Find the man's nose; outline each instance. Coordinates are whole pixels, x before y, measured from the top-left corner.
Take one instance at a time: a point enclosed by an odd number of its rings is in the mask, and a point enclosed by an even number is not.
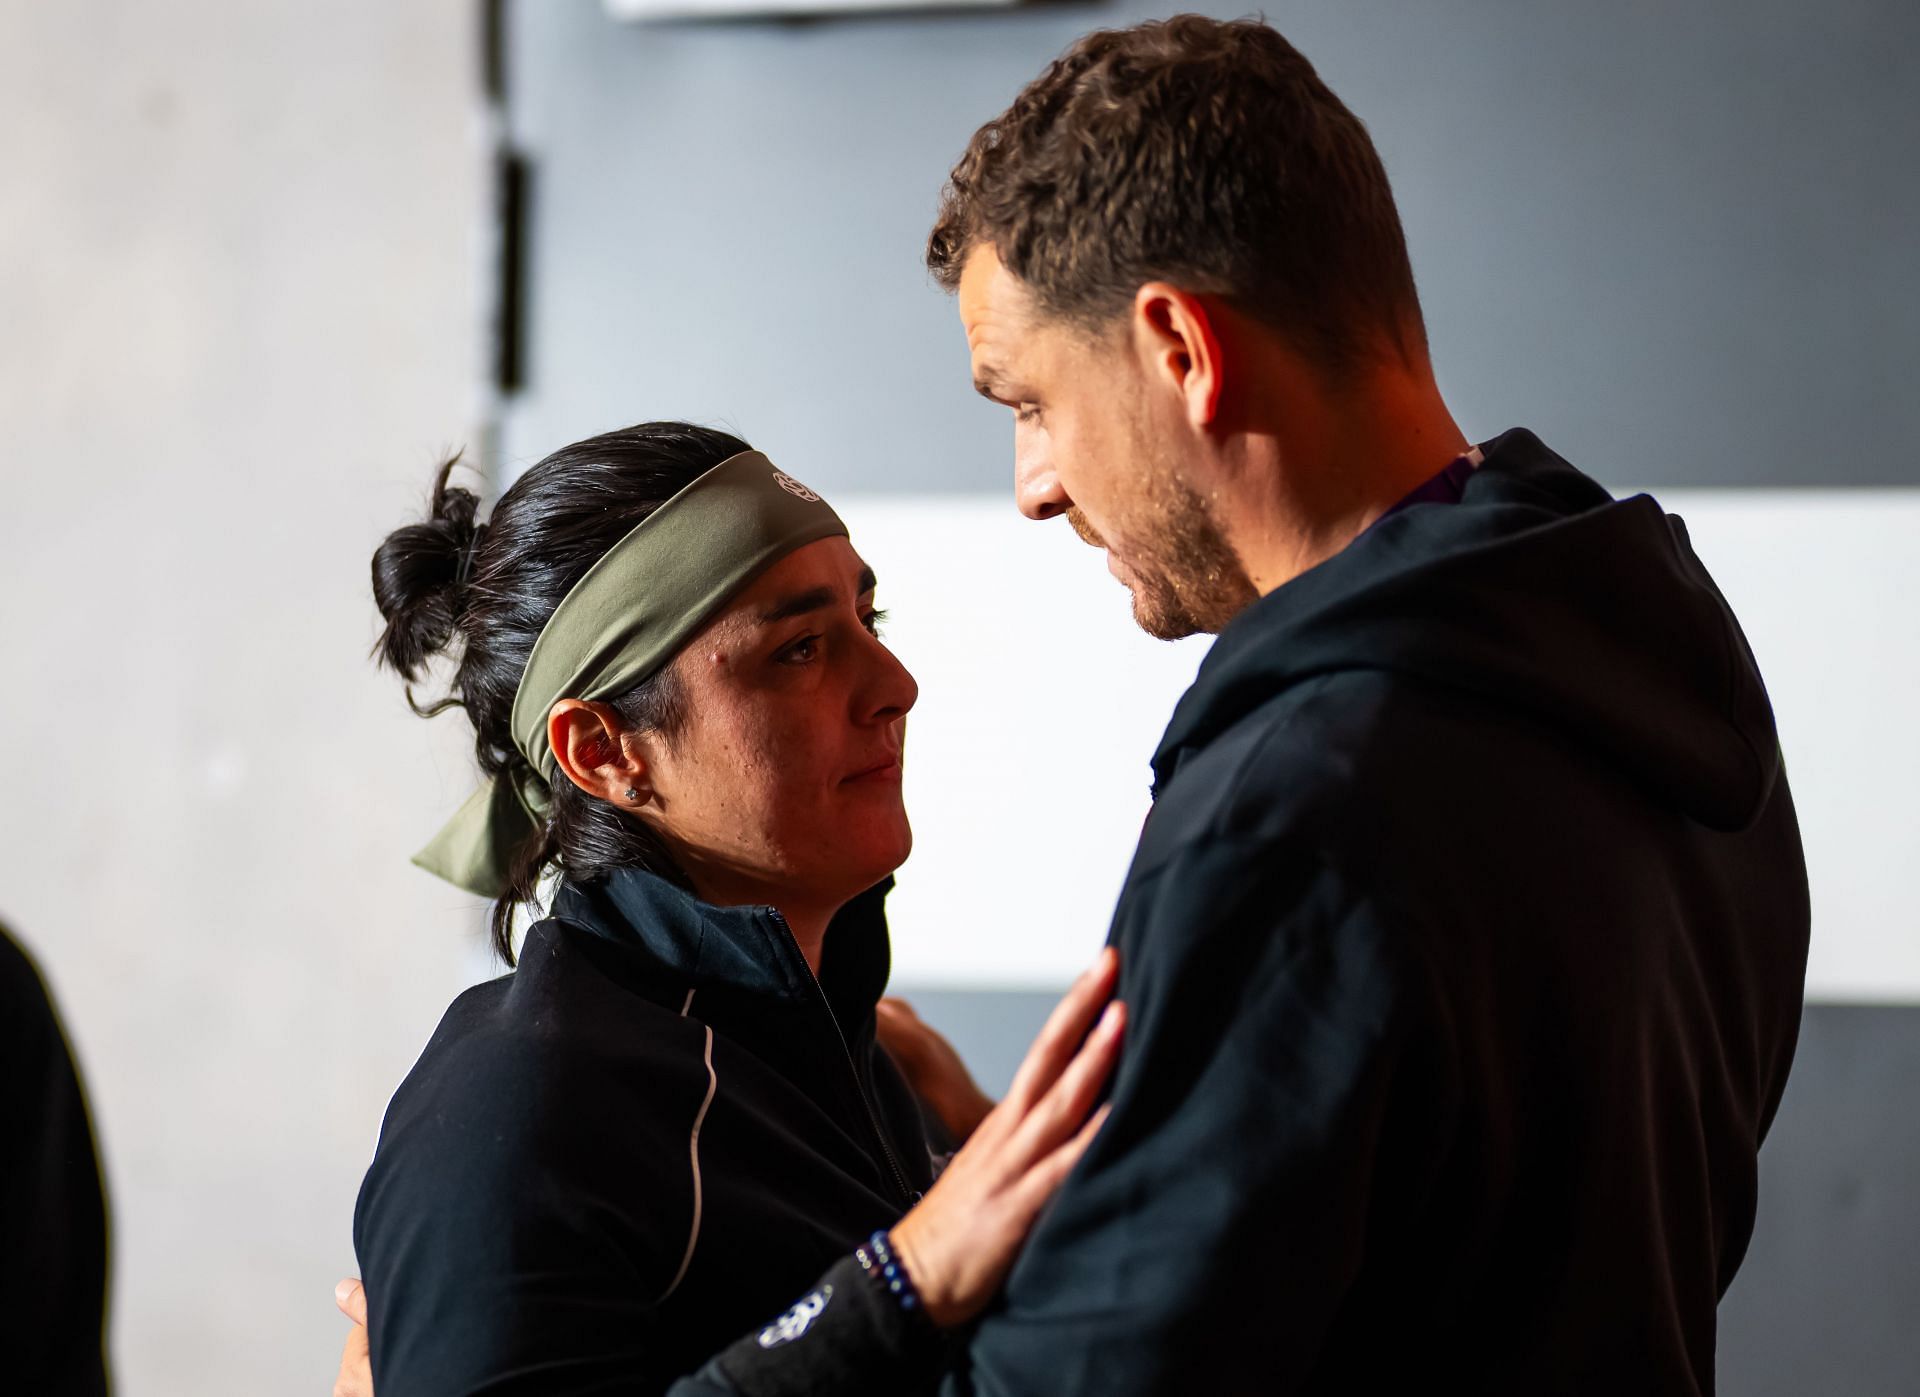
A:
[[[1044,457],[1033,459],[1017,454],[1015,466],[1015,492],[1017,505],[1023,515],[1034,520],[1045,520],[1063,514],[1073,502],[1061,485],[1057,474]]]

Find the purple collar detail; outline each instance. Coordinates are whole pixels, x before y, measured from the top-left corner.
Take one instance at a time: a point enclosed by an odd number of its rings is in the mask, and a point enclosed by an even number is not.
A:
[[[1383,520],[1414,505],[1427,503],[1456,504],[1462,499],[1467,483],[1484,459],[1482,448],[1475,446],[1452,461],[1441,471],[1411,491],[1379,517]],[[1381,521],[1376,520],[1369,530]]]

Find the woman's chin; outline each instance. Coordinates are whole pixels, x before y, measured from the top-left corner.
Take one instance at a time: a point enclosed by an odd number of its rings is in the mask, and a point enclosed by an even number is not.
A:
[[[848,868],[848,881],[862,891],[877,884],[892,874],[908,860],[913,844],[911,829],[903,813],[885,827],[863,830],[839,851],[839,858]]]
[[[913,844],[911,831],[903,820],[898,830],[888,840],[875,842],[870,865],[875,873],[869,886],[892,874],[909,859]]]

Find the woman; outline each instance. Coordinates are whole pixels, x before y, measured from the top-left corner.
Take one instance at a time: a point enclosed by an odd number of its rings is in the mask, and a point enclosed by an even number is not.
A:
[[[391,534],[373,559],[383,661],[414,682],[439,654],[458,653],[448,699],[472,720],[486,786],[416,861],[494,900],[492,939],[511,964],[512,913],[551,881],[551,914],[526,931],[518,972],[461,995],[392,1101],[355,1213],[355,1242],[368,1287],[373,1378],[385,1394],[660,1392],[707,1360],[774,1370],[793,1391],[912,1390],[937,1372],[943,1334],[985,1306],[1041,1206],[1099,1126],[1088,1113],[1118,1050],[1118,1005],[1087,1035],[1114,982],[1110,957],[1083,978],[1042,1033],[1006,1101],[986,1116],[939,1182],[913,1095],[875,1038],[875,1007],[889,970],[883,898],[912,841],[900,791],[902,740],[915,682],[879,640],[873,579],[825,502],[731,435],[657,422],[564,447],[522,475],[481,525],[474,496],[437,478],[428,520]],[[797,1343],[816,1326],[857,1343]]]

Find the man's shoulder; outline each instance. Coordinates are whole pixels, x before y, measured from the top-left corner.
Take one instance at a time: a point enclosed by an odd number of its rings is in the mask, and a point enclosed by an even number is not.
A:
[[[1385,671],[1351,670],[1324,675],[1290,686],[1249,711],[1185,759],[1156,802],[1141,849],[1166,857],[1197,846],[1232,844],[1259,847],[1304,839],[1332,859],[1348,844],[1368,842],[1368,832],[1384,800],[1422,799],[1434,789],[1425,776],[1429,756],[1439,756],[1440,744],[1478,741],[1474,720],[1465,719],[1449,696]]]
[[[1248,712],[1185,763],[1154,805],[1122,895],[1121,915],[1151,939],[1153,925],[1167,918],[1232,916],[1338,948],[1341,954],[1372,957],[1379,972],[1393,965],[1422,975],[1437,890],[1475,881],[1484,829],[1460,819],[1465,795],[1498,805],[1500,751],[1517,739],[1471,698],[1379,671],[1343,671],[1298,684]]]

